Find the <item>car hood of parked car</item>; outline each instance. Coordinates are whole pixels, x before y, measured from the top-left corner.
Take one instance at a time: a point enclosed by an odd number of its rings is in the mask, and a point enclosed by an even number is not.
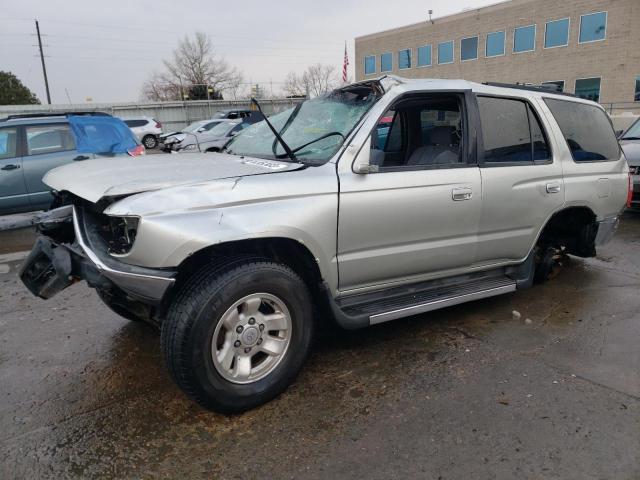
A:
[[[626,141],[622,139],[620,143],[628,162],[629,166],[640,166],[640,141],[636,140],[630,140]]]
[[[107,160],[101,159],[76,162],[49,171],[43,179],[44,183],[56,191],[67,191],[84,199],[95,203],[106,197],[120,197],[143,192],[177,186],[201,183],[220,179],[285,172],[305,167],[301,164],[214,153],[175,156],[155,155],[134,158],[128,157],[118,157]]]

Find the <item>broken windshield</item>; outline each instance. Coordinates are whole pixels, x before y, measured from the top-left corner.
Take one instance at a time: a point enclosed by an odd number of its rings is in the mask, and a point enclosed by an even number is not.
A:
[[[295,157],[304,163],[317,164],[326,162],[336,153],[352,130],[378,98],[373,88],[360,88],[336,90],[324,96],[305,101],[294,108],[291,108],[268,118],[287,144],[295,153]],[[287,155],[283,147],[278,141],[266,122],[262,121],[247,128],[226,146],[227,151],[235,155],[250,156],[271,159],[286,159]]]

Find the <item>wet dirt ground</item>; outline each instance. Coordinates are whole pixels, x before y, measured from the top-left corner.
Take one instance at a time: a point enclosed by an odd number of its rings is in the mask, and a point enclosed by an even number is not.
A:
[[[110,312],[84,284],[75,285],[47,303],[31,297],[17,281],[15,256],[0,261],[0,478],[310,478],[315,479],[488,478],[638,479],[640,470],[640,214],[626,215],[616,238],[592,260],[570,259],[551,282],[529,289],[355,332],[328,331],[315,345],[312,356],[294,385],[278,399],[243,415],[223,416],[204,411],[185,398],[170,380],[161,363],[158,332],[153,328],[125,321]],[[521,319],[513,318],[513,309],[521,313]]]

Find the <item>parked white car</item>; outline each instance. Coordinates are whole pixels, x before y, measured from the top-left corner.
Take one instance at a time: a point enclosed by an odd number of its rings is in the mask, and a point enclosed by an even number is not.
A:
[[[124,118],[122,119],[142,144],[148,149],[153,149],[157,147],[159,143],[159,136],[163,133],[161,123],[150,117],[137,117],[133,118]]]

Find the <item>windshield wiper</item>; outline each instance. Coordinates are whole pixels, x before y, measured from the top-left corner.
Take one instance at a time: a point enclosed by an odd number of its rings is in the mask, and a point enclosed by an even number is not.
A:
[[[266,116],[262,111],[261,107],[258,102],[255,98],[251,98],[251,103],[255,105],[263,116],[266,123],[280,144],[281,144],[287,155],[293,162],[300,163],[293,152],[281,136],[273,126]]]
[[[640,140],[640,137],[632,136],[628,137],[622,137],[621,140]]]

